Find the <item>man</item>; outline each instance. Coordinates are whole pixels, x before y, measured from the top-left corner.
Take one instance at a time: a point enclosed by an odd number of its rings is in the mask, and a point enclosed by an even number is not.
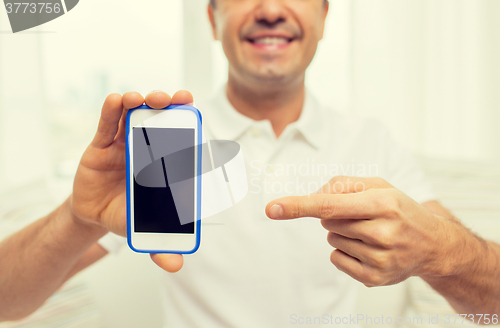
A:
[[[219,0],[209,5],[208,12],[215,38],[221,41],[229,63],[228,84],[208,105],[202,106],[205,131],[210,138],[237,140],[242,147],[249,173],[250,194],[236,206],[204,221],[201,249],[187,260],[179,274],[166,274],[166,323],[172,327],[282,327],[295,324],[298,317],[330,315],[343,317],[353,313],[357,292],[355,279],[370,287],[394,284],[418,275],[445,297],[459,313],[500,313],[499,294],[500,246],[474,236],[436,201],[421,172],[407,153],[400,151],[383,128],[372,122],[343,117],[317,103],[304,87],[305,72],[322,37],[329,2],[322,0]],[[73,194],[55,211],[12,236],[0,244],[0,291],[0,320],[22,318],[36,309],[69,277],[105,256],[114,237],[101,238],[109,231],[126,236],[125,175],[125,113],[144,102],[154,108],[193,102],[191,94],[181,90],[171,97],[163,92],[153,92],[144,98],[135,92],[109,95],[104,103],[96,136],[83,155],[75,178]],[[176,272],[183,266],[182,255],[151,255],[154,262],[167,271]],[[357,177],[336,177],[325,184],[328,179],[343,172]],[[303,196],[324,185],[313,195]],[[300,217],[313,217],[308,219],[288,220]],[[374,175],[386,178],[368,178]]]

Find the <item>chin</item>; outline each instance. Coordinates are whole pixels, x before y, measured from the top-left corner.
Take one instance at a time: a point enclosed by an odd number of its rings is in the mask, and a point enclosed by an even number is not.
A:
[[[264,82],[265,81],[270,81],[268,82],[286,80],[291,77],[292,73],[280,67],[272,66],[262,66],[264,67],[260,67],[254,71],[254,77]]]
[[[239,75],[250,81],[252,81],[265,88],[268,88],[276,86],[281,86],[292,81],[299,76],[298,71],[285,66],[291,66],[289,65],[281,65],[266,63],[256,63],[254,62],[250,64],[247,60],[247,64],[239,66]]]

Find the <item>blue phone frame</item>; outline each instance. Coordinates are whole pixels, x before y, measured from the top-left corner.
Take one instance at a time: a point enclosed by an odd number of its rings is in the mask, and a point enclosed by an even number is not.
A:
[[[187,254],[191,254],[197,251],[200,245],[201,237],[201,180],[202,152],[202,116],[198,109],[192,106],[184,105],[173,105],[157,110],[169,110],[174,109],[189,110],[196,114],[198,131],[198,152],[197,181],[197,197],[196,230],[196,245],[191,251],[165,250],[141,250],[133,247],[131,239],[132,230],[131,221],[131,193],[130,168],[129,135],[131,130],[130,123],[130,116],[135,110],[146,109],[154,109],[146,105],[142,105],[131,109],[127,112],[126,123],[126,181],[127,185],[126,189],[127,203],[127,241],[129,248],[138,253],[164,253]]]

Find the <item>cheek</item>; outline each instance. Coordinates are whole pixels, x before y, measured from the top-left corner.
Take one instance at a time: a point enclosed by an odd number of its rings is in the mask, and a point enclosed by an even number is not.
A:
[[[309,33],[308,37],[309,37],[308,51],[314,53],[316,50],[318,43],[321,39],[323,29],[323,25],[320,22],[316,21],[312,23],[311,22],[311,26],[309,26]]]
[[[220,8],[216,9],[219,10],[218,31],[217,31],[219,39],[222,41],[231,42],[232,44],[236,43],[239,39],[239,33],[241,28],[244,23],[248,19],[251,12],[249,5],[241,2],[235,2],[233,3],[220,1]]]
[[[321,37],[323,28],[322,19],[324,19],[320,16],[316,14],[312,14],[309,16],[307,28],[308,37],[315,42],[319,41]]]
[[[233,41],[234,28],[231,24],[231,21],[227,19],[223,21],[221,20],[219,25],[216,31],[217,33],[217,37],[218,39],[221,43],[223,50],[227,57],[230,57],[232,52],[234,52],[234,39]]]
[[[240,27],[240,20],[235,17],[239,17],[230,11],[224,13],[225,18],[220,21],[219,28],[217,32],[218,37],[221,42],[225,52],[227,53],[229,52],[234,53],[236,46],[239,41],[239,36],[238,32]]]
[[[323,22],[323,17],[317,13],[319,11],[311,11],[309,7],[309,10],[304,10],[299,16],[297,13],[296,17],[300,18],[299,23],[302,28],[304,40],[304,53],[309,54],[314,53],[318,43],[321,38],[323,27],[322,20]]]
[[[236,50],[236,42],[237,40],[235,35],[234,34],[234,29],[228,24],[222,32],[220,41],[221,40],[224,52],[228,58],[229,59],[235,56]]]

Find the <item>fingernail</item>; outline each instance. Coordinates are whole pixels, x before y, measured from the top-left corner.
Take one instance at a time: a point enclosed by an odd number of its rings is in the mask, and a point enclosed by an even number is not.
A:
[[[160,90],[154,90],[150,92],[146,95],[146,97],[154,93],[159,92],[163,92]]]
[[[275,204],[271,206],[268,211],[268,216],[272,219],[276,219],[280,218],[283,214],[284,211],[283,210],[282,206],[277,204]]]

